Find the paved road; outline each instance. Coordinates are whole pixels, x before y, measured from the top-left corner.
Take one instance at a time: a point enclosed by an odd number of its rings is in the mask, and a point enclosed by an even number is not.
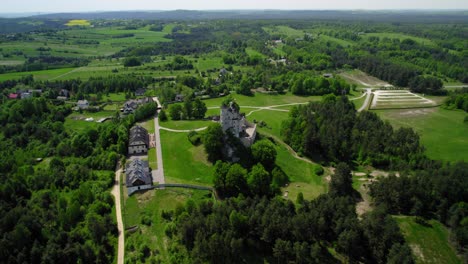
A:
[[[160,134],[160,129],[158,115],[156,115],[154,119],[155,128],[155,132],[156,150],[157,164],[158,168],[157,169],[152,171],[153,183],[165,184],[164,170],[163,165],[163,160],[161,143]],[[154,97],[153,100],[157,102],[158,106],[160,103],[157,97]],[[158,114],[159,112],[161,110],[158,110]]]
[[[121,206],[120,185],[120,181],[121,169],[118,169],[115,173],[115,182],[112,190],[111,193],[115,198],[116,207],[116,211],[117,225],[119,234],[118,239],[118,245],[117,264],[124,264],[124,231],[122,217]]]

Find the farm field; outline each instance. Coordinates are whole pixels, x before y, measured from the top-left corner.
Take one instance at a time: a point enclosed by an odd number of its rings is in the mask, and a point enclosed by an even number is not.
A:
[[[435,106],[436,102],[419,95],[410,92],[406,90],[377,90],[373,92],[373,98],[370,109],[374,110],[381,109],[409,108],[421,108]]]
[[[374,111],[385,120],[388,120],[395,128],[404,127],[411,127],[421,136],[421,140],[426,150],[426,152],[430,158],[448,161],[468,160],[468,139],[466,135],[468,135],[468,127],[464,121],[466,115],[463,111],[453,110],[448,110],[439,107],[435,108],[410,109],[402,110],[380,110]]]
[[[431,226],[424,226],[415,222],[415,217],[401,216],[395,216],[396,221],[398,222],[399,226],[402,231],[405,238],[412,250],[416,260],[416,263],[441,263],[452,264],[462,263],[456,254],[455,250],[449,241],[449,232],[446,227],[436,220],[429,220],[428,222]]]

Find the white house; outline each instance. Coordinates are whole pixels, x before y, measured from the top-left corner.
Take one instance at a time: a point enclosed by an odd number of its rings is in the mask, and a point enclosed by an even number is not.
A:
[[[89,108],[89,102],[86,100],[79,100],[77,103],[77,107],[80,109],[85,109]]]

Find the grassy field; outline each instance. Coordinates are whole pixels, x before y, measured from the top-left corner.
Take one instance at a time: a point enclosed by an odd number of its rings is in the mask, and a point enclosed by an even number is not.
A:
[[[19,72],[0,74],[0,81],[10,80],[15,79],[19,79],[24,76],[33,75],[34,79],[39,80],[47,80],[52,79],[69,72],[73,70],[73,68],[64,68],[60,69],[47,70],[39,71],[23,72]]]
[[[163,160],[166,182],[175,183],[184,183],[211,186],[212,184],[212,179],[213,167],[208,161],[203,146],[193,146],[188,140],[187,133],[177,133],[161,130],[160,132],[162,145]]]
[[[450,245],[448,240],[449,234],[447,228],[437,221],[433,220],[428,221],[431,226],[424,226],[419,224],[414,221],[415,217],[397,216],[396,219],[404,235],[406,240],[411,247],[417,263],[439,263],[452,264],[463,263],[457,257],[455,249]]]
[[[290,93],[283,95],[274,95],[258,93],[255,93],[254,96],[247,96],[236,94],[232,94],[233,97],[240,106],[268,106],[285,104],[298,103],[302,103],[321,99],[321,96],[297,96]],[[218,98],[205,100],[204,101],[208,107],[220,107],[222,102],[227,98],[225,97]],[[242,108],[241,111],[245,112]]]
[[[452,110],[448,110],[439,107],[439,108],[414,109],[410,110],[380,110],[374,111],[385,120],[388,120],[395,127],[412,127],[420,134],[422,143],[425,146],[427,155],[431,158],[449,161],[456,161],[461,160],[468,161],[468,127],[463,121],[467,114],[462,111]]]
[[[282,35],[288,37],[293,37],[297,38],[304,37],[304,33],[303,31],[294,29],[288,26],[276,26],[274,27],[262,27],[264,31],[271,35],[272,34],[277,34]]]
[[[420,44],[430,46],[435,46],[436,44],[431,41],[431,40],[423,38],[408,35],[400,33],[367,33],[362,37],[367,38],[368,38],[372,36],[382,38],[398,39],[401,41],[405,39],[410,39]]]
[[[123,209],[124,226],[129,227],[137,225],[139,230],[134,233],[127,232],[125,236],[125,252],[127,263],[133,262],[129,260],[139,253],[142,246],[148,246],[151,252],[158,252],[158,257],[161,261],[161,263],[165,263],[169,262],[168,247],[168,242],[164,231],[169,223],[161,217],[161,212],[166,211],[175,210],[178,206],[182,206],[187,200],[191,199],[195,201],[200,201],[204,199],[211,199],[211,193],[207,191],[179,189],[174,188],[162,190],[150,191],[143,193],[138,193],[125,199]],[[141,223],[143,216],[151,221],[151,225],[145,225]]]
[[[266,56],[260,52],[257,51],[249,47],[250,48],[246,48],[245,50],[247,54],[247,55],[252,56],[257,56],[263,58],[267,57]]]
[[[168,120],[169,121],[160,122],[160,126],[172,129],[181,130],[191,130],[200,128],[205,127],[211,124],[212,123],[211,121],[197,120],[180,120],[176,121]]]

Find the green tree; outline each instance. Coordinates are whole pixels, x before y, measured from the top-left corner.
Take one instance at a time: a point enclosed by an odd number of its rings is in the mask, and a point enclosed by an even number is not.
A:
[[[270,175],[264,168],[261,164],[256,164],[258,165],[253,166],[250,173],[249,174],[248,181],[248,185],[252,195],[257,195],[262,196],[269,195],[270,193],[271,176]]]
[[[240,165],[236,163],[230,167],[228,172],[226,176],[226,186],[227,192],[226,192],[228,196],[236,196],[241,193],[246,193],[248,187],[247,186],[246,178],[247,174],[247,170],[245,169]]]
[[[266,169],[270,170],[274,168],[277,154],[275,147],[269,140],[260,140],[253,144],[251,148],[253,157],[255,161],[261,163]]]
[[[165,110],[160,110],[158,115],[159,119],[159,121],[163,122],[167,121],[168,118]]]
[[[217,161],[222,159],[223,155],[224,138],[224,134],[220,124],[218,123],[214,123],[209,126],[205,131],[202,136],[202,141],[204,145],[205,150],[208,155],[208,160],[213,163]]]
[[[219,160],[215,162],[214,171],[214,175],[213,179],[214,187],[220,195],[224,195],[226,193],[227,185],[226,177],[230,167],[230,164]]]
[[[169,114],[172,120],[181,120],[183,116],[183,107],[179,104],[173,104],[175,105],[171,105],[169,109]]]
[[[128,57],[130,58],[126,58],[124,62],[124,67],[131,67],[140,66],[142,63],[140,59],[136,57]]]
[[[352,184],[352,177],[351,170],[349,167],[346,163],[339,163],[336,168],[335,172],[331,179],[330,186],[330,194],[336,196],[343,196],[352,195],[353,191]]]
[[[192,112],[192,117],[194,117],[196,119],[203,119],[205,116],[207,109],[206,104],[203,102],[198,98],[197,98],[193,101]]]

